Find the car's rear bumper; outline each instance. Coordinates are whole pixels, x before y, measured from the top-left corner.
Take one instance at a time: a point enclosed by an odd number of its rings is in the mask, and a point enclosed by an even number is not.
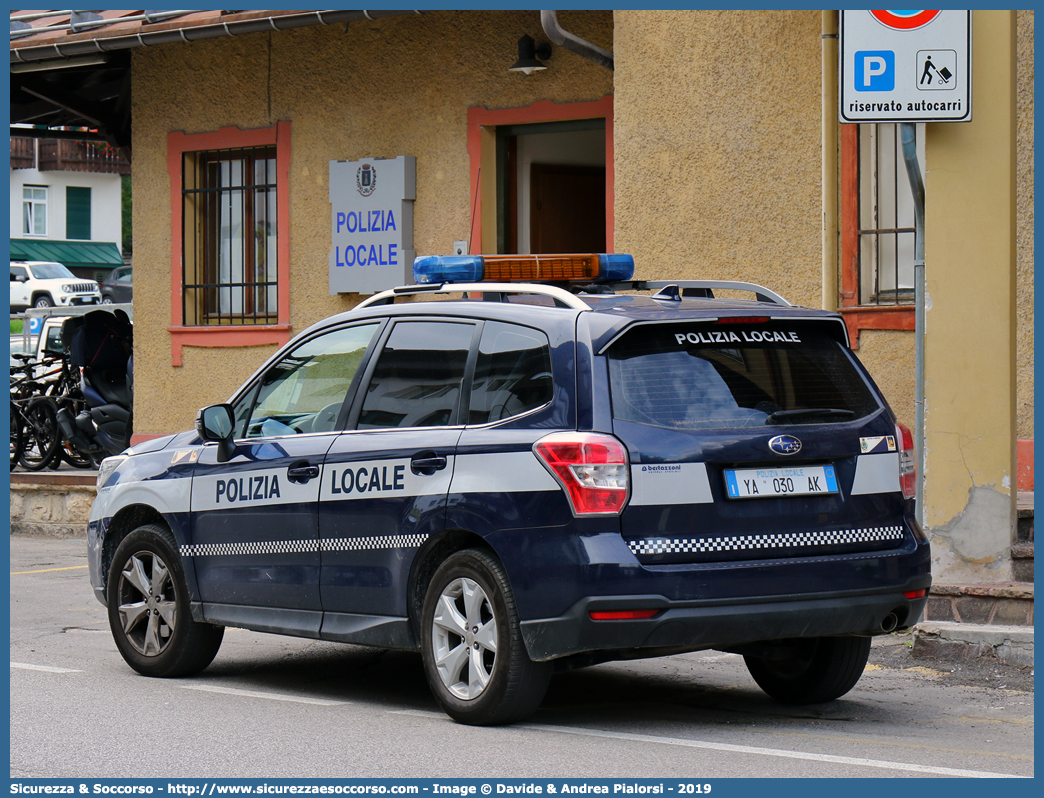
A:
[[[907,599],[902,593],[930,588],[931,575],[923,574],[912,578],[902,587],[870,593],[775,596],[756,600],[672,601],[659,595],[586,597],[577,602],[562,616],[521,622],[522,632],[530,658],[541,661],[587,652],[613,652],[630,651],[640,656],[640,649],[722,649],[755,642],[807,637],[880,634],[918,622],[928,598]],[[657,609],[655,616],[640,620],[593,620],[589,613],[596,611],[644,610]]]

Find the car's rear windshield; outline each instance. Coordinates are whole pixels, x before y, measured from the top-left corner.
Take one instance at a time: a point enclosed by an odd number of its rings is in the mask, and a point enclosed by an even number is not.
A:
[[[613,409],[615,418],[662,427],[684,429],[835,423],[859,419],[879,409],[880,404],[849,353],[818,324],[807,322],[772,322],[760,324],[723,324],[639,325],[625,334],[608,349]]]

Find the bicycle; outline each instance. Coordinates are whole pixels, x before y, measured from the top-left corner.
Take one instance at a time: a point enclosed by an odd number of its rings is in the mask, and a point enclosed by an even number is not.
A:
[[[22,361],[21,365],[11,366],[12,379],[10,385],[11,396],[12,464],[16,462],[29,471],[40,471],[53,461],[62,440],[62,436],[57,417],[58,402],[44,394],[46,387],[38,379],[35,372],[36,366],[53,364],[55,360],[34,361],[30,355],[13,354],[14,359]]]

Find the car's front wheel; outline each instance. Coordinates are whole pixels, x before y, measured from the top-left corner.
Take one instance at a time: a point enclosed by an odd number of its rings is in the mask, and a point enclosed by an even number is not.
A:
[[[473,725],[499,725],[520,720],[536,711],[546,691],[551,673],[551,663],[532,661],[525,650],[511,588],[502,565],[491,553],[477,549],[468,549],[450,556],[436,571],[425,596],[422,624],[424,669],[430,686],[440,706],[457,722]]]
[[[746,666],[757,684],[769,695],[783,704],[812,704],[833,700],[849,692],[859,680],[867,663],[871,646],[871,637],[821,637],[784,641],[775,656],[744,656]]]
[[[41,295],[36,298],[34,302],[34,307],[39,308],[47,308],[54,307],[54,303],[52,299],[49,295]]]
[[[118,546],[109,571],[107,589],[110,628],[119,651],[129,665],[144,676],[174,677],[194,674],[206,668],[216,655],[222,640],[224,628],[194,621],[191,616],[188,593],[180,558],[173,535],[160,525],[145,525],[131,532]]]

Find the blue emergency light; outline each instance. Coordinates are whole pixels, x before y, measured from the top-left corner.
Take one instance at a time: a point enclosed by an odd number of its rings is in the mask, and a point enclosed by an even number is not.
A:
[[[485,282],[588,283],[613,283],[632,279],[634,272],[633,255],[614,254],[594,254],[427,256],[415,258],[413,268],[414,280],[419,284]]]

